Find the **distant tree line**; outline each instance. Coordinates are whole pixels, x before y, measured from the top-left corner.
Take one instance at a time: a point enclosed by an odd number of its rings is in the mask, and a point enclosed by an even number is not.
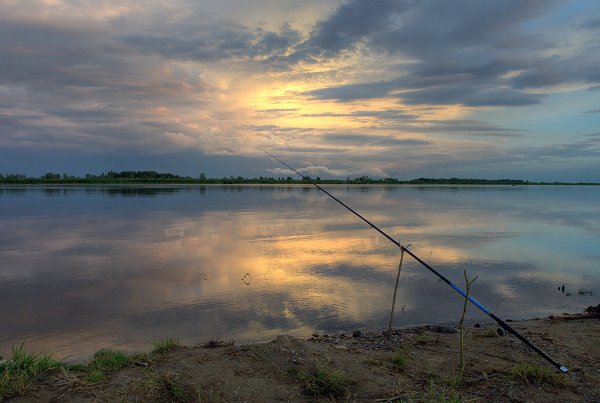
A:
[[[409,183],[414,184],[453,184],[457,185],[468,184],[483,184],[514,185],[518,185],[539,184],[539,182],[531,182],[523,180],[505,179],[490,180],[488,179],[482,179],[460,178],[453,177],[451,178],[420,178],[409,181]]]
[[[156,171],[124,171],[118,172],[110,171],[99,175],[86,174],[82,177],[49,172],[39,177],[30,177],[20,174],[0,174],[0,184],[7,184],[301,184],[313,181],[322,184],[394,184],[417,185],[535,185],[570,184],[593,185],[598,183],[531,182],[523,180],[509,179],[478,179],[452,178],[421,178],[409,180],[401,180],[394,178],[374,178],[364,175],[355,178],[337,179],[321,179],[318,175],[314,178],[307,176],[302,179],[295,179],[291,176],[283,177],[268,177],[248,178],[240,176],[232,176],[220,178],[209,178],[202,172],[196,177],[184,176],[168,173],[160,173]]]

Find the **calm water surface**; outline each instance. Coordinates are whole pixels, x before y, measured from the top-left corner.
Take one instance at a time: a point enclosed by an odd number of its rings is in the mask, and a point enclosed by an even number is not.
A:
[[[58,356],[81,357],[103,347],[145,350],[158,338],[176,337],[186,345],[217,338],[241,342],[264,341],[283,333],[307,336],[313,332],[387,326],[400,250],[314,188],[295,186],[184,186],[180,187],[0,187],[0,355],[7,355],[12,345],[23,342],[37,351],[54,352]],[[362,187],[330,186],[330,190],[381,227],[459,285],[464,283],[463,268],[472,276],[479,275],[471,293],[502,318],[522,319],[566,311],[575,312],[600,301],[600,187]],[[456,322],[463,308],[459,295],[409,258],[402,269],[394,326]],[[471,306],[468,319],[483,322],[488,318]]]

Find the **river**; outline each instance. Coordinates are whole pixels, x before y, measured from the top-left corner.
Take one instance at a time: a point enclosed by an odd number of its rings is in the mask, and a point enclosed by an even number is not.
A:
[[[243,342],[266,341],[282,333],[308,337],[311,333],[387,326],[400,253],[396,247],[315,188],[299,186],[164,186],[0,187],[0,355],[7,356],[12,346],[24,342],[27,349],[54,353],[58,357],[82,357],[104,347],[147,351],[158,338],[174,337],[189,345],[216,339]],[[351,186],[331,185],[327,189],[353,207],[457,284],[464,285],[463,270],[472,278],[478,276],[471,289],[472,295],[503,319],[517,319],[537,317],[559,312],[581,312],[584,307],[597,304],[600,291],[600,186]],[[400,278],[393,326],[457,322],[463,309],[461,296],[407,256]],[[469,322],[487,322],[488,318],[471,305],[468,312]]]

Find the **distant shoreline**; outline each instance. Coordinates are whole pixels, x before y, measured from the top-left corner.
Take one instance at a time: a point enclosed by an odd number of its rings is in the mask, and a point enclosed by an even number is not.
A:
[[[167,182],[157,181],[97,182],[34,182],[25,181],[21,182],[0,182],[0,186],[5,187],[17,187],[21,186],[36,187],[66,187],[121,186],[207,186],[220,185],[243,186],[312,186],[312,183],[300,181],[264,182],[238,182],[216,181],[207,182],[181,181],[182,182],[172,181]],[[315,183],[322,185],[353,186],[382,186],[405,187],[432,186],[444,187],[469,186],[520,187],[547,186],[600,186],[600,183],[590,183],[584,182],[580,183],[560,182],[530,182],[521,184],[466,182],[458,183],[447,183],[425,182],[414,183],[410,182],[390,183],[381,182],[365,183],[349,183],[323,180]]]
[[[406,180],[388,177],[384,178],[374,178],[364,175],[358,177],[342,179],[336,179],[306,176],[299,180],[295,179],[291,176],[249,178],[241,176],[233,176],[218,178],[209,178],[203,173],[196,177],[184,176],[168,173],[160,173],[156,171],[124,171],[118,172],[111,171],[98,175],[87,174],[83,177],[49,172],[39,177],[31,177],[21,174],[0,174],[0,185],[158,185],[213,185],[309,185],[313,183],[328,185],[501,185],[518,186],[541,185],[568,185],[591,186],[600,185],[598,182],[564,182],[556,181],[550,182],[540,181],[536,182],[519,179],[485,179],[452,177],[448,178],[421,178]]]

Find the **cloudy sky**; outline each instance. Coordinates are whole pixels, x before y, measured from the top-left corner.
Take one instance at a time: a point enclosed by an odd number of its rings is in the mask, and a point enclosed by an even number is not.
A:
[[[419,0],[172,0],[0,0],[0,172],[40,175],[48,171],[80,175],[111,170],[149,169],[195,176],[204,171],[209,176],[278,176],[289,174],[257,149],[260,145],[307,172],[321,177],[390,176],[403,179],[450,176],[600,182],[600,3],[596,0],[551,1],[547,0]]]

